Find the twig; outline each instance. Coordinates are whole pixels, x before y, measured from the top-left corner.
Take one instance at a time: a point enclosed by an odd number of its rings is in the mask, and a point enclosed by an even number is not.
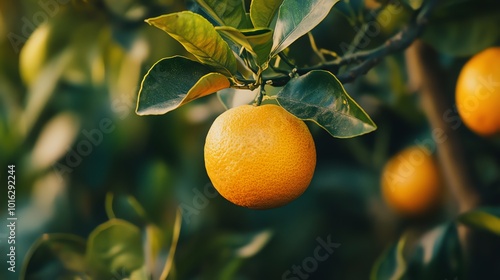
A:
[[[361,75],[365,74],[382,60],[382,58],[388,55],[405,49],[416,39],[420,36],[427,23],[432,10],[438,1],[436,0],[429,0],[421,8],[407,27],[396,34],[389,39],[382,45],[376,48],[369,50],[346,54],[330,61],[324,62],[310,67],[300,68],[297,69],[297,74],[302,75],[313,70],[328,70],[337,75],[340,82],[345,83],[351,82]],[[283,86],[290,80],[290,76],[285,75],[266,79],[264,76],[264,82],[271,79],[274,86]],[[349,65],[355,63],[359,64],[342,73],[338,73],[341,66]]]

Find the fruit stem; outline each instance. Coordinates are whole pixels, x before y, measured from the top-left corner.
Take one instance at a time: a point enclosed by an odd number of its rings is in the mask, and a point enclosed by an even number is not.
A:
[[[260,89],[259,93],[256,98],[254,104],[254,106],[260,106],[263,100],[264,95],[266,95],[266,94],[264,86],[266,85],[262,84],[260,85]]]

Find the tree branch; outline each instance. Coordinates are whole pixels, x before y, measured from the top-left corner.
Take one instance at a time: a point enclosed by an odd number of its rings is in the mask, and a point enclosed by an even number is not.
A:
[[[451,108],[453,104],[447,104],[443,87],[443,73],[441,73],[436,54],[431,48],[420,41],[416,41],[406,52],[410,81],[414,83],[412,86],[420,92],[422,105],[433,131],[440,131],[443,136],[436,142],[438,155],[444,174],[446,180],[458,204],[459,212],[464,212],[473,208],[479,204],[479,196],[476,190],[474,181],[465,157],[463,148],[456,130],[447,123],[443,117],[445,111]]]
[[[418,11],[408,26],[390,38],[382,45],[374,49],[363,51],[359,51],[355,53],[350,53],[332,60],[309,67],[301,68],[297,68],[297,74],[302,75],[313,70],[327,70],[337,75],[340,82],[345,83],[351,82],[360,76],[365,74],[382,60],[382,58],[390,54],[406,49],[415,40],[420,36],[427,23],[432,10],[438,1],[436,0],[428,0]],[[278,76],[275,75],[271,78],[264,77],[263,81],[269,83],[274,86],[284,86],[291,79],[290,75],[283,74]],[[354,63],[359,63],[345,72],[339,73],[340,66],[350,65]]]
[[[422,106],[433,131],[439,131],[442,136],[436,139],[438,159],[449,189],[457,204],[459,214],[468,211],[480,205],[481,197],[476,185],[477,181],[474,177],[464,148],[456,131],[443,117],[444,112],[452,107],[451,102],[447,102],[443,87],[445,80],[435,52],[428,46],[418,40],[408,48],[406,55],[410,81],[420,94]],[[493,247],[491,240],[498,237],[471,230],[468,226],[457,223],[457,230],[462,249],[464,261],[467,267],[466,272],[467,278],[484,279],[499,260],[495,257],[499,247]]]

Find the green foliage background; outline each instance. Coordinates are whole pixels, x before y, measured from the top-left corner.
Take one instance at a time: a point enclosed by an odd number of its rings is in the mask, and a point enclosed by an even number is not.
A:
[[[163,32],[144,23],[144,19],[189,9],[204,15],[202,8],[191,1],[169,0],[96,0],[48,1],[23,0],[0,2],[0,184],[6,183],[7,165],[16,164],[17,264],[16,279],[24,266],[25,279],[124,279],[149,279],[148,272],[156,280],[170,261],[169,279],[281,279],[284,273],[312,256],[320,238],[341,244],[310,275],[310,279],[463,279],[464,272],[455,227],[454,204],[450,196],[441,210],[420,219],[406,219],[398,216],[385,206],[379,191],[380,172],[387,159],[406,146],[430,141],[433,137],[416,96],[408,86],[403,53],[389,56],[365,76],[343,87],[377,124],[377,131],[353,139],[336,139],[317,126],[310,124],[318,153],[317,169],[311,186],[299,199],[280,209],[257,211],[236,207],[213,193],[202,161],[204,138],[212,122],[225,109],[215,94],[196,100],[165,115],[142,117],[135,114],[137,95],[142,77],[157,60],[177,55],[189,56],[182,46]],[[499,44],[500,7],[497,1],[442,0],[422,38],[438,49],[447,78],[445,94],[452,105],[455,82],[459,69],[470,56],[486,47]],[[404,19],[391,29],[356,39],[356,34],[363,23],[372,22],[374,16],[361,0],[340,1],[312,32],[318,46],[340,53],[374,48],[398,31],[422,1],[395,2],[400,9],[386,8],[391,17]],[[485,194],[491,207],[463,215],[459,220],[482,230],[491,251],[500,246],[498,210],[500,179],[500,144],[497,138],[486,139],[476,136],[459,123],[455,108],[450,107],[449,124],[456,126],[467,150],[473,155],[471,165],[480,182],[478,189]],[[291,44],[286,54],[298,65],[310,66],[319,62],[306,36]],[[497,275],[500,255],[495,258],[474,260],[485,265],[479,279]],[[0,251],[2,258],[1,280],[14,276],[6,268],[7,245],[1,235]],[[220,96],[228,104],[254,99],[250,92],[238,92],[231,97]],[[2,222],[7,215],[2,193]]]

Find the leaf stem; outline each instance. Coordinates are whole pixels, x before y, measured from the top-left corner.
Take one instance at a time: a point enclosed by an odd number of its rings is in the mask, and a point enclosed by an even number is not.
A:
[[[282,52],[281,52],[278,54],[281,59],[291,68],[293,69],[297,68],[297,66],[289,60],[289,58]]]

